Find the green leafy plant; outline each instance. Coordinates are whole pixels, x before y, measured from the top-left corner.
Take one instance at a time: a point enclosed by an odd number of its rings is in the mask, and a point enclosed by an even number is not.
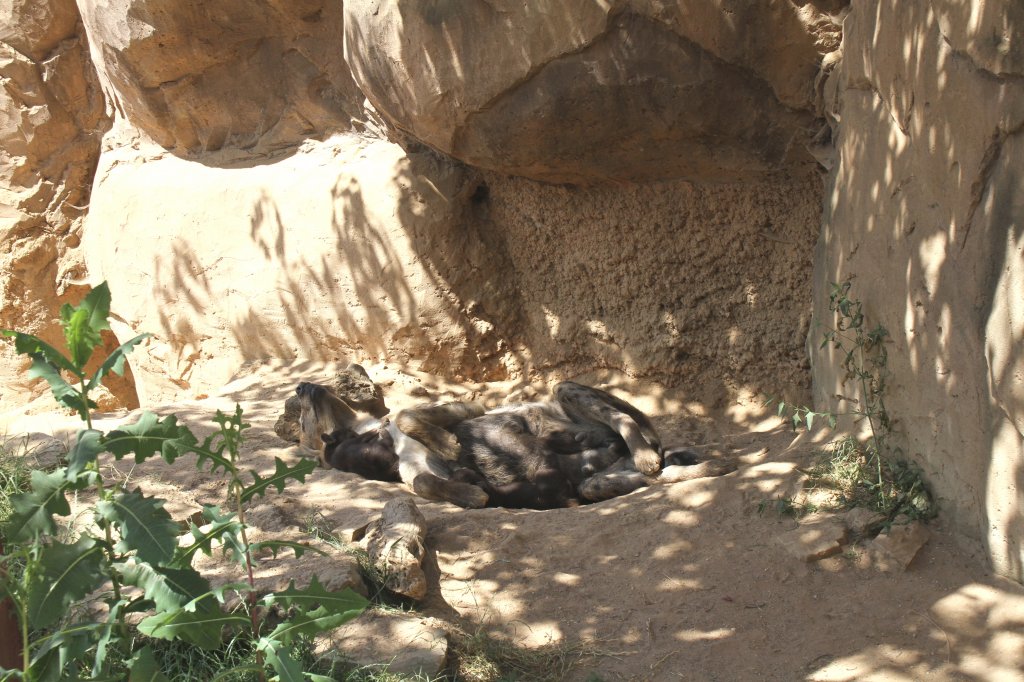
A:
[[[291,550],[297,556],[310,549],[301,543],[270,541],[251,543],[246,533],[245,503],[291,481],[303,482],[316,466],[311,460],[290,466],[278,458],[271,476],[241,470],[239,455],[246,427],[240,407],[231,415],[216,412],[217,431],[201,441],[173,415],[162,418],[146,411],[136,423],[105,433],[93,428],[90,411],[96,404],[88,397],[108,373],[123,374],[127,353],[149,335],[140,335],[119,347],[89,376],[85,369],[108,326],[110,292],[105,284],[93,289],[78,306],[65,305],[61,311],[67,355],[31,335],[5,330],[2,334],[14,338],[15,349],[31,358],[30,376],[45,379],[58,403],[76,411],[85,423],[71,446],[66,465],[50,471],[32,470],[30,490],[10,496],[12,510],[3,529],[7,549],[0,559],[0,596],[13,605],[20,628],[21,669],[0,670],[0,679],[36,681],[121,678],[116,669],[125,660],[129,680],[162,680],[152,648],[141,644],[148,639],[178,641],[207,650],[221,647],[223,632],[244,633],[255,653],[254,659],[227,672],[252,672],[262,681],[270,668],[279,680],[329,679],[305,672],[294,654],[299,641],[349,621],[365,608],[365,600],[349,590],[328,591],[313,577],[310,584],[260,596],[255,590],[254,557],[261,550]],[[104,480],[98,460],[104,452],[117,460],[132,456],[137,464],[157,456],[170,465],[185,454],[194,454],[197,469],[226,477],[231,510],[205,505],[201,527],[192,522],[184,535],[164,507],[164,500]],[[198,552],[208,554],[219,548],[245,568],[247,581],[216,588],[191,565]],[[58,518],[71,514],[68,496],[72,492],[94,500],[90,508],[93,524],[79,531],[74,541],[58,539]],[[105,616],[67,616],[88,610],[72,608],[100,592],[104,593]],[[230,590],[245,596],[239,610],[224,610],[225,594]],[[291,617],[270,627],[266,615],[273,610],[287,611]]]
[[[806,406],[778,402],[778,416],[787,416],[793,427],[811,429],[816,421],[825,421],[833,429],[837,423],[837,417],[844,414],[853,416],[856,422],[867,420],[870,436],[864,444],[852,437],[831,443],[808,473],[810,487],[826,487],[838,491],[838,507],[863,506],[885,514],[890,521],[900,513],[915,518],[927,518],[935,514],[934,505],[920,472],[914,465],[903,460],[890,444],[893,422],[886,407],[885,398],[891,374],[888,366],[887,329],[879,323],[870,328],[866,323],[861,301],[850,296],[851,283],[849,279],[839,284],[833,283],[829,299],[829,311],[833,314],[834,326],[825,326],[819,351],[831,346],[840,358],[840,365],[844,372],[843,383],[853,383],[858,390],[859,397],[838,396],[853,407],[846,412],[815,411]],[[804,507],[787,499],[788,511],[800,512]],[[766,406],[775,401],[768,399]]]

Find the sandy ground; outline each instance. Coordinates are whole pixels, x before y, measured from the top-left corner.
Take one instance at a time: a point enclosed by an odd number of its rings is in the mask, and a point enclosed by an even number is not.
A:
[[[471,632],[482,632],[526,646],[584,642],[597,653],[571,672],[570,679],[633,680],[954,680],[1001,681],[1024,680],[1024,587],[991,575],[981,546],[932,522],[932,537],[905,573],[891,574],[871,568],[857,549],[810,565],[792,556],[778,540],[797,521],[758,510],[761,501],[794,493],[800,486],[800,472],[818,446],[807,434],[798,437],[775,418],[757,417],[756,406],[733,405],[718,414],[706,414],[699,405],[653,389],[618,391],[616,377],[580,378],[616,391],[652,416],[667,445],[705,445],[740,458],[740,470],[727,476],[653,487],[599,504],[547,512],[499,509],[469,510],[417,500],[429,523],[427,566],[431,587],[421,611]],[[300,380],[325,380],[333,368],[313,363],[252,364],[218,394],[157,409],[160,414],[176,413],[199,434],[210,431],[212,411],[241,404],[251,425],[245,449],[254,470],[271,472],[275,455],[291,462],[303,454],[276,437],[272,429],[284,401]],[[318,514],[341,534],[369,522],[390,497],[410,494],[400,486],[361,480],[346,474],[319,469],[306,483],[286,491],[305,515]],[[511,393],[532,398],[532,388],[507,384],[449,386],[435,378],[368,366],[393,411],[422,400],[468,398],[494,405]],[[125,461],[116,465],[150,493],[168,498],[171,514],[186,516],[201,502],[221,503],[225,489],[184,460],[172,467],[150,461],[132,470]],[[6,432],[66,433],[68,421],[56,414],[7,419]],[[126,415],[113,415],[103,428]]]

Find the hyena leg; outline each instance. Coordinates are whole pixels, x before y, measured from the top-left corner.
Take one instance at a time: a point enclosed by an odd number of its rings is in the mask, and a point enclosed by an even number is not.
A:
[[[706,460],[695,464],[683,465],[668,465],[662,469],[656,480],[660,483],[673,483],[707,477],[721,476],[737,470],[737,463],[733,460]]]
[[[592,502],[597,502],[624,495],[650,485],[654,480],[637,471],[623,470],[622,471],[602,472],[588,478],[578,487],[578,494],[582,499]]]
[[[455,402],[450,403],[412,408],[400,411],[394,420],[397,428],[405,434],[421,443],[431,451],[447,461],[455,461],[459,458],[460,447],[455,435],[448,430],[464,420],[479,416],[484,413],[484,409],[480,404]]]
[[[422,473],[414,478],[412,485],[413,491],[419,496],[430,500],[447,501],[464,508],[483,508],[487,504],[488,494],[475,484],[443,479],[430,473]]]
[[[579,421],[591,421],[606,424],[620,435],[627,445],[637,470],[643,474],[654,475],[660,470],[662,463],[660,440],[652,424],[639,410],[625,402],[603,391],[571,382],[562,382],[555,387],[556,398],[570,417]]]

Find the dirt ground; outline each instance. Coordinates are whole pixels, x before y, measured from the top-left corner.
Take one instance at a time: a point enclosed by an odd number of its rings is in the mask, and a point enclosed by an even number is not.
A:
[[[798,522],[773,512],[759,513],[762,501],[793,494],[800,487],[800,471],[830,434],[796,435],[775,418],[758,415],[758,405],[735,404],[714,415],[674,394],[642,388],[621,391],[619,378],[593,376],[580,379],[612,390],[650,414],[667,445],[700,445],[740,458],[740,470],[727,476],[652,487],[604,503],[552,511],[490,509],[466,511],[449,505],[416,500],[429,525],[427,566],[431,589],[420,611],[473,633],[480,632],[527,647],[583,643],[594,653],[568,674],[570,680],[950,680],[995,682],[1024,680],[1024,587],[990,574],[981,545],[932,522],[932,536],[905,572],[887,574],[871,567],[858,548],[810,565],[792,556],[778,539]],[[176,413],[199,434],[209,430],[214,409],[230,410],[240,402],[251,425],[245,449],[254,470],[272,472],[274,456],[292,461],[303,454],[274,435],[273,426],[285,399],[300,380],[326,380],[335,367],[301,363],[251,365],[218,393],[154,410],[161,414]],[[338,472],[318,470],[302,485],[285,491],[305,515],[321,514],[323,522],[343,534],[372,520],[390,497],[411,494],[400,486],[363,480]],[[425,400],[467,398],[494,405],[509,395],[534,398],[533,388],[506,384],[452,386],[430,376],[408,374],[375,365],[367,370],[383,387],[391,411]],[[147,492],[168,498],[171,515],[191,513],[199,502],[221,503],[225,491],[183,459],[172,468],[149,461],[129,473]],[[7,419],[7,432],[65,433],[69,422],[56,414]]]

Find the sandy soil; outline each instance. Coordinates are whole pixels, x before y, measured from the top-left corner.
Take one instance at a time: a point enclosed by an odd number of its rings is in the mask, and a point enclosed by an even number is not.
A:
[[[857,549],[810,565],[792,556],[778,540],[797,521],[757,510],[763,500],[794,493],[800,486],[799,466],[806,464],[818,446],[808,434],[797,437],[776,419],[758,415],[757,405],[733,405],[714,415],[679,396],[649,388],[619,389],[619,378],[594,376],[581,379],[610,388],[651,414],[667,445],[703,445],[740,458],[740,470],[727,476],[653,487],[600,504],[548,512],[495,509],[469,511],[417,500],[429,524],[427,566],[432,587],[421,611],[471,632],[483,632],[529,647],[585,641],[596,653],[571,672],[570,679],[635,680],[970,680],[998,682],[1024,679],[1024,587],[990,574],[981,545],[932,523],[932,537],[905,573],[891,574],[871,568]],[[230,410],[239,401],[252,427],[245,449],[254,469],[271,472],[275,455],[287,461],[303,455],[274,435],[273,426],[285,398],[300,380],[324,380],[333,368],[313,363],[253,364],[217,394],[157,409],[162,414],[173,412],[202,434],[214,409]],[[289,493],[304,515],[318,513],[339,533],[363,525],[393,496],[411,494],[399,486],[362,480],[336,472],[320,470]],[[427,399],[472,398],[494,405],[510,393],[532,398],[532,388],[505,384],[450,386],[435,378],[368,366],[393,410]],[[167,497],[171,514],[189,514],[199,502],[222,502],[225,490],[183,460],[174,467],[148,462],[131,471],[132,479],[152,493]],[[56,415],[36,415],[7,422],[7,431],[66,432],[68,421]]]

